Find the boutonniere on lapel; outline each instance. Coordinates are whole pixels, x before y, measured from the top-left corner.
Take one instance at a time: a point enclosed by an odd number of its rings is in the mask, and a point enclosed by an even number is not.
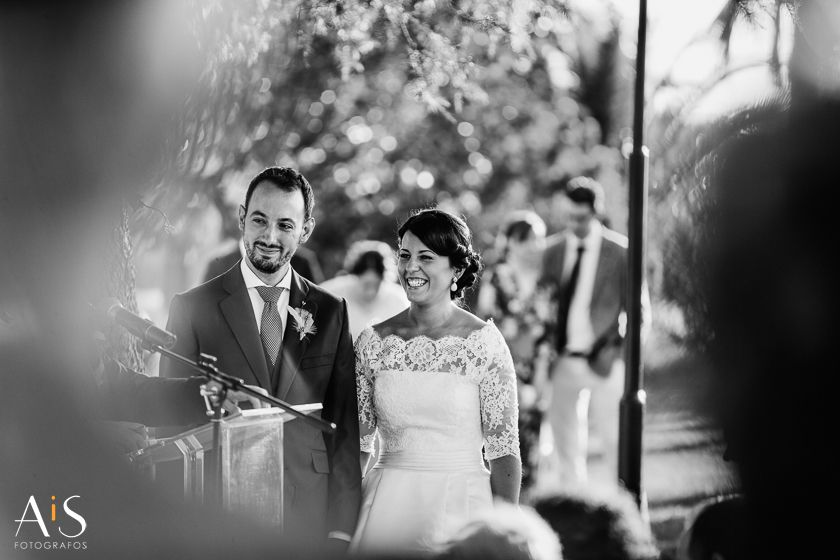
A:
[[[301,308],[288,307],[288,311],[295,321],[294,327],[298,333],[301,341],[308,335],[314,335],[317,333],[317,329],[314,324],[314,318],[311,312],[303,308],[305,305],[304,301]]]

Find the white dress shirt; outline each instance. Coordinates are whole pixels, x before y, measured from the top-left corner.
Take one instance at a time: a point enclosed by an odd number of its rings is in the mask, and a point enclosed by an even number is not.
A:
[[[569,308],[567,324],[567,342],[566,347],[569,351],[582,352],[589,352],[595,342],[595,336],[591,320],[590,309],[592,298],[595,278],[603,236],[603,226],[594,218],[589,233],[584,239],[580,239],[570,231],[566,231],[567,239],[566,250],[564,258],[564,281],[568,280],[577,257],[578,247],[582,244],[584,248],[577,283]]]
[[[258,330],[261,331],[261,323],[262,315],[265,303],[257,290],[257,286],[267,286],[250,268],[246,261],[247,257],[241,260],[240,267],[243,277],[252,305],[254,315]],[[289,267],[285,275],[276,286],[284,289],[277,303],[278,312],[282,322],[282,328],[285,332],[288,318],[288,306],[290,294],[291,278],[291,267]]]

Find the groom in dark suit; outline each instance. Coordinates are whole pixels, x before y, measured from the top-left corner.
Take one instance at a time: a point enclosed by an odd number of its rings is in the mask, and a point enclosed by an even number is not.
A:
[[[298,545],[317,546],[327,543],[336,548],[345,547],[355,527],[360,498],[361,475],[353,348],[345,302],[301,277],[289,264],[299,244],[309,239],[315,224],[312,215],[314,199],[310,185],[302,175],[291,168],[273,167],[260,172],[248,186],[245,204],[239,209],[239,224],[247,255],[226,273],[173,298],[166,328],[178,337],[175,352],[196,360],[201,352],[215,356],[220,370],[262,388],[290,404],[323,403],[322,418],[337,424],[337,432],[329,436],[297,419],[289,423],[285,429],[284,464],[285,535]],[[191,371],[173,360],[162,359],[161,374],[167,377],[189,377]]]

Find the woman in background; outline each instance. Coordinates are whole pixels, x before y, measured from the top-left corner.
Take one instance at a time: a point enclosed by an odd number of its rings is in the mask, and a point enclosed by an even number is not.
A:
[[[547,322],[552,319],[549,293],[538,287],[545,241],[546,225],[535,212],[522,211],[514,213],[500,233],[501,259],[484,273],[478,299],[477,312],[480,317],[495,320],[510,349],[516,370],[519,400],[519,441],[522,460],[522,492],[527,493],[535,486],[540,456],[539,443],[543,412],[540,408],[542,391],[547,379],[549,346],[543,342]]]
[[[410,304],[404,292],[397,282],[394,252],[385,242],[363,240],[352,244],[345,258],[343,274],[321,283],[321,287],[346,300],[347,304],[351,333],[354,341],[367,325],[384,320],[407,308]]]

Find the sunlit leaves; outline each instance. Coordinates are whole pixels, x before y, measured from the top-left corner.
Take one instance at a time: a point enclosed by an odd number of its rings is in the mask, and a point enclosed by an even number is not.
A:
[[[202,198],[216,202],[225,213],[241,202],[243,183],[265,165],[287,165],[300,169],[316,189],[315,217],[319,224],[310,243],[322,253],[328,273],[330,254],[359,236],[391,240],[395,224],[411,209],[435,204],[470,216],[471,225],[493,233],[511,208],[534,206],[549,219],[551,182],[580,172],[596,176],[610,193],[621,189],[621,158],[616,147],[606,147],[585,106],[580,106],[580,60],[576,45],[587,32],[586,22],[570,24],[563,1],[507,0],[402,2],[394,0],[243,2],[216,0],[205,34],[215,37],[202,87],[192,100],[184,117],[177,170],[179,187],[221,191],[224,195]]]

